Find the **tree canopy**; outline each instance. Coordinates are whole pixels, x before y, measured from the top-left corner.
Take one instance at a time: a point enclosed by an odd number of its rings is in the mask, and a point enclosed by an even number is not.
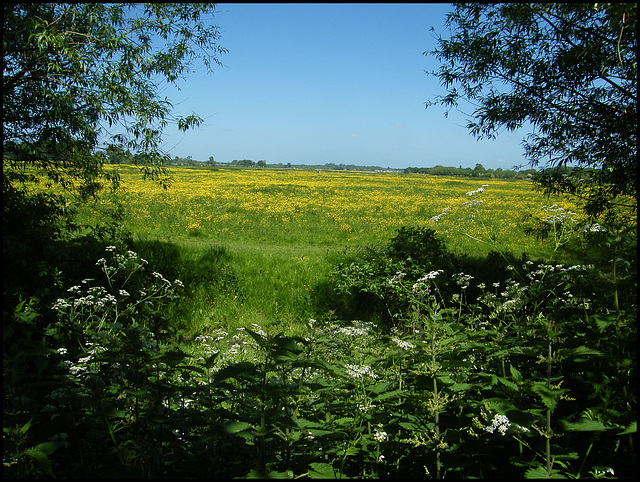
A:
[[[90,196],[98,187],[98,178],[116,180],[93,154],[95,150],[113,143],[132,150],[146,161],[145,175],[161,179],[164,155],[160,149],[162,130],[171,123],[184,130],[199,124],[201,120],[196,113],[185,117],[173,117],[171,100],[161,97],[162,83],[175,83],[202,63],[209,71],[225,50],[217,44],[220,30],[210,22],[215,9],[211,4],[165,3],[139,4],[55,4],[49,3],[9,4],[3,6],[3,149],[12,158],[43,169],[51,179]]]
[[[467,113],[470,133],[478,138],[491,138],[503,131],[531,127],[532,131],[523,142],[524,150],[532,166],[544,166],[534,180],[545,193],[567,193],[575,195],[584,202],[584,212],[591,217],[605,215],[612,219],[620,206],[627,206],[634,214],[637,200],[637,55],[636,4],[545,4],[523,3],[487,4],[456,4],[445,20],[451,32],[449,39],[439,35],[437,49],[424,54],[435,56],[442,64],[433,74],[448,91],[425,104],[462,109],[461,100],[469,101],[472,111]],[[566,166],[575,166],[572,170],[559,169]]]
[[[161,94],[168,83],[175,85],[195,69],[213,70],[226,50],[218,45],[219,29],[212,22],[215,5],[181,3],[119,4],[87,3],[5,3],[3,7],[3,247],[5,294],[35,291],[27,286],[45,282],[44,273],[54,276],[61,261],[61,244],[74,242],[89,245],[92,239],[127,235],[119,227],[121,208],[115,203],[100,217],[97,225],[80,226],[75,213],[77,208],[106,187],[118,188],[118,172],[104,165],[107,161],[130,160],[138,164],[144,176],[167,185],[171,180],[163,166],[168,157],[161,149],[163,129],[171,125],[184,130],[202,122],[198,114],[176,117],[170,100]],[[27,189],[27,181],[45,183],[45,189]]]

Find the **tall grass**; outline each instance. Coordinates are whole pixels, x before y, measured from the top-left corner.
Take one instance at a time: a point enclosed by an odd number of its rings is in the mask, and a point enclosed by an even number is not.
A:
[[[95,206],[97,210],[120,200],[126,207],[126,223],[133,233],[144,237],[171,240],[203,238],[211,243],[271,246],[322,247],[341,249],[346,246],[359,246],[385,239],[402,226],[424,225],[446,207],[451,207],[450,216],[442,220],[436,227],[452,248],[462,251],[489,252],[471,239],[457,234],[461,227],[453,219],[468,199],[466,193],[477,188],[484,182],[489,184],[484,199],[488,214],[486,227],[502,237],[505,249],[537,256],[548,254],[547,246],[523,235],[517,224],[521,216],[546,204],[560,203],[567,209],[574,210],[571,202],[557,198],[548,199],[532,190],[532,184],[525,180],[491,180],[483,181],[412,174],[276,169],[244,170],[222,169],[171,168],[174,185],[167,192],[154,183],[141,181],[135,167],[120,166],[125,189],[115,197],[105,197],[102,203]],[[466,226],[466,232],[481,235],[474,226]]]
[[[136,167],[118,166],[125,186],[121,193],[106,196],[81,214],[88,223],[100,221],[101,213],[120,201],[125,207],[124,225],[142,245],[150,240],[171,244],[194,261],[214,247],[223,248],[228,269],[234,271],[236,285],[232,294],[202,285],[197,296],[189,297],[192,308],[184,307],[183,317],[193,336],[212,327],[259,324],[276,319],[288,324],[312,315],[311,292],[317,281],[325,278],[337,258],[363,246],[384,242],[402,227],[420,225],[434,228],[453,251],[484,256],[496,245],[515,254],[527,253],[531,257],[548,257],[552,248],[549,244],[524,235],[519,224],[521,216],[544,205],[562,201],[558,198],[548,199],[533,191],[531,183],[525,180],[479,180],[430,176],[415,174],[269,169],[256,170],[171,168],[174,184],[166,191],[154,183],[141,180]],[[467,217],[468,192],[476,189],[483,183],[489,184],[485,191],[482,223]],[[431,219],[445,208],[451,208],[437,223]],[[574,205],[566,201],[562,204],[569,209]]]
[[[636,474],[636,272],[633,227],[611,226],[583,231],[569,207],[531,205],[553,230],[546,244],[533,242],[546,261],[522,254],[525,238],[516,230],[519,211],[526,203],[540,201],[527,183],[481,186],[475,181],[398,176],[256,171],[183,171],[188,188],[164,193],[131,180],[124,195],[127,225],[134,235],[102,250],[83,277],[43,295],[54,299],[45,308],[35,296],[23,300],[7,314],[11,322],[5,356],[4,474],[15,477],[191,477],[310,478],[443,477],[472,478],[628,477]],[[572,243],[592,256],[593,264],[569,264],[560,257]],[[83,215],[92,220],[116,198],[104,199]]]

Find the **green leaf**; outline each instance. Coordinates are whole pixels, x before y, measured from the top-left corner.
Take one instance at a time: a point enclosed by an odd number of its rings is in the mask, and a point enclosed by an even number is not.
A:
[[[526,471],[525,476],[526,479],[538,479],[561,478],[565,478],[560,474],[558,470],[554,469],[551,470],[549,474],[545,468],[541,466],[539,467],[530,469]]]
[[[229,378],[233,378],[248,374],[255,374],[256,372],[254,364],[250,362],[242,362],[230,365],[218,371],[215,376],[214,379],[216,383],[223,381]]]
[[[37,463],[39,468],[49,476],[54,477],[50,462],[46,454],[36,448],[30,448],[26,450],[25,449],[24,454],[33,458],[34,458]]]
[[[205,367],[207,368],[211,368],[214,364],[215,360],[216,360],[220,353],[221,352],[217,352],[205,359]]]
[[[510,365],[510,372],[512,377],[517,383],[521,383],[523,380],[523,378],[520,372],[512,365]]]
[[[258,344],[260,347],[265,348],[267,347],[267,340],[261,335],[247,328],[244,328],[244,331],[248,333]]]
[[[47,456],[51,454],[59,448],[64,445],[64,442],[46,442],[39,444],[34,448]]]
[[[291,471],[282,472],[276,471],[271,471],[267,472],[263,469],[253,469],[247,474],[246,478],[251,479],[289,479],[294,477]]]
[[[568,389],[556,389],[547,387],[544,382],[539,382],[533,384],[531,388],[532,391],[541,397],[543,403],[549,410],[554,410],[562,394],[568,392]]]
[[[633,421],[635,422],[632,422],[626,427],[624,431],[620,432],[619,435],[635,433],[637,432],[637,421]]]
[[[576,422],[570,422],[563,420],[558,421],[565,431],[585,432],[602,431],[606,430],[606,428],[602,422],[596,420],[580,419]]]
[[[571,358],[575,359],[579,357],[588,355],[597,356],[602,356],[602,352],[594,349],[589,348],[585,346],[574,347],[576,348],[564,349],[558,349],[557,352],[558,355],[564,358]]]
[[[594,314],[593,316],[600,331],[602,333],[611,325],[615,323],[617,318],[615,313],[611,313],[609,314]]]
[[[124,388],[124,392],[131,396],[135,398],[146,398],[150,395],[147,391],[143,390],[137,390],[128,388]]]
[[[231,434],[237,434],[253,427],[249,422],[235,421],[234,422],[230,422],[224,425],[224,429],[226,433]]]
[[[181,361],[185,358],[190,358],[191,356],[181,351],[177,350],[175,351],[169,351],[161,353],[152,357],[151,356],[151,360],[160,360],[168,364],[168,365],[172,365]]]
[[[395,397],[402,395],[405,391],[403,390],[395,390],[391,391],[382,393],[373,399],[372,401],[380,401]]]
[[[449,387],[450,390],[454,392],[463,391],[467,390],[473,387],[473,385],[468,383],[456,383]]]
[[[518,385],[515,383],[503,377],[498,377],[498,381],[504,385],[508,388],[514,391],[518,391],[519,389]]]
[[[371,394],[379,394],[388,388],[388,383],[382,382],[376,382],[376,383],[369,387],[368,390]]]
[[[492,410],[499,414],[504,415],[508,412],[513,410],[517,410],[517,407],[516,407],[508,401],[504,399],[498,398],[486,399],[487,404],[488,403]]]
[[[327,463],[319,463],[315,462],[309,464],[308,476],[313,479],[336,479],[336,473],[331,465]]]

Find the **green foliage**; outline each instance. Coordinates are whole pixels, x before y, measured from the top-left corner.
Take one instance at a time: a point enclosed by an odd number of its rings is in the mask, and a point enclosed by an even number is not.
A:
[[[585,214],[593,218],[605,215],[609,222],[619,216],[634,217],[637,203],[637,4],[554,4],[506,3],[502,4],[456,4],[445,23],[451,30],[450,38],[438,37],[438,48],[429,53],[442,62],[439,69],[432,73],[448,91],[426,105],[441,104],[449,109],[457,107],[463,98],[476,106],[468,121],[469,131],[477,138],[492,138],[505,128],[512,131],[531,124],[533,130],[524,143],[525,154],[534,167],[542,163],[546,167],[534,176],[534,181],[546,193],[569,193],[583,202]]]
[[[105,168],[104,161],[121,162],[123,153],[138,164],[145,176],[166,183],[170,181],[161,166],[164,158],[160,148],[162,128],[172,122],[184,130],[199,123],[199,117],[173,118],[171,103],[159,95],[160,82],[174,83],[202,62],[208,70],[224,50],[217,45],[219,31],[205,18],[216,9],[206,4],[14,4],[3,6],[3,213],[3,231],[10,234],[4,241],[3,260],[17,273],[33,278],[39,275],[33,268],[48,261],[48,253],[57,249],[56,242],[76,236],[89,234],[100,239],[110,236],[114,240],[123,211],[117,206],[93,226],[80,226],[76,217],[77,209],[106,188],[117,189],[120,181],[117,171]],[[45,184],[46,191],[33,192],[25,188],[26,182]],[[13,283],[16,293],[23,289],[25,282]],[[96,152],[105,147],[106,154]]]
[[[423,275],[436,270],[444,271],[451,275],[455,265],[454,257],[448,251],[444,243],[431,228],[419,227],[401,227],[386,245],[370,245],[355,252],[352,259],[348,258],[337,264],[330,276],[330,283],[336,296],[335,303],[328,306],[343,316],[354,317],[365,317],[378,316],[385,324],[393,325],[399,316],[404,316],[411,308],[412,292],[406,287],[407,282],[416,283]],[[441,289],[449,288],[443,285]]]
[[[168,244],[148,243],[143,247],[150,261],[129,250],[109,247],[95,267],[101,274],[71,287],[52,305],[54,318],[33,299],[22,302],[13,313],[13,326],[23,332],[48,318],[48,330],[39,343],[28,342],[5,353],[5,475],[27,476],[234,477],[407,477],[421,473],[436,477],[478,477],[629,476],[635,473],[633,441],[636,431],[635,353],[636,325],[631,306],[621,305],[619,313],[609,311],[610,299],[583,300],[599,280],[593,268],[526,262],[508,271],[524,281],[507,280],[497,288],[479,288],[485,295],[461,311],[459,299],[473,285],[471,277],[458,272],[448,281],[458,292],[439,290],[442,272],[424,278],[416,291],[405,278],[393,280],[412,301],[409,309],[396,317],[397,329],[365,321],[309,320],[297,336],[279,322],[264,329],[259,325],[231,330],[212,328],[185,346],[175,334],[171,307],[182,287],[152,269],[159,265],[190,276],[193,284],[208,281],[206,273],[224,260],[224,251],[216,248],[193,260],[203,262],[199,270]],[[412,259],[410,247],[426,255],[417,239],[431,240],[435,253],[440,245],[426,229],[405,230],[388,244],[405,250],[397,259]],[[33,376],[23,360],[33,360],[48,384]]]

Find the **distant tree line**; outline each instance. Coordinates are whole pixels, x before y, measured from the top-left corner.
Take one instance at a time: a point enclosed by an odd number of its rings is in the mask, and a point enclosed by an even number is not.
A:
[[[438,165],[434,167],[409,167],[403,170],[406,173],[418,173],[434,175],[468,177],[491,178],[512,179],[532,177],[537,173],[536,169],[519,170],[518,168],[502,170],[502,168],[492,169],[485,169],[482,164],[476,164],[475,168],[449,167]]]
[[[474,168],[456,167],[450,167],[439,165],[432,167],[409,167],[402,169],[385,168],[378,166],[367,166],[339,163],[326,163],[321,165],[281,163],[268,164],[265,160],[254,161],[249,159],[235,160],[228,163],[218,162],[211,155],[207,161],[194,160],[192,156],[182,157],[176,156],[172,159],[167,159],[164,165],[173,166],[216,167],[249,168],[274,168],[320,170],[359,171],[386,171],[435,175],[443,176],[489,178],[509,179],[532,178],[538,171],[534,169],[519,170],[516,166],[512,169],[485,169],[483,165],[478,163]],[[128,149],[112,144],[103,151],[95,153],[96,157],[106,164],[143,164],[148,160],[143,153],[133,153]],[[14,159],[13,150],[9,144],[3,154],[5,159]],[[568,167],[567,172],[572,171]]]

